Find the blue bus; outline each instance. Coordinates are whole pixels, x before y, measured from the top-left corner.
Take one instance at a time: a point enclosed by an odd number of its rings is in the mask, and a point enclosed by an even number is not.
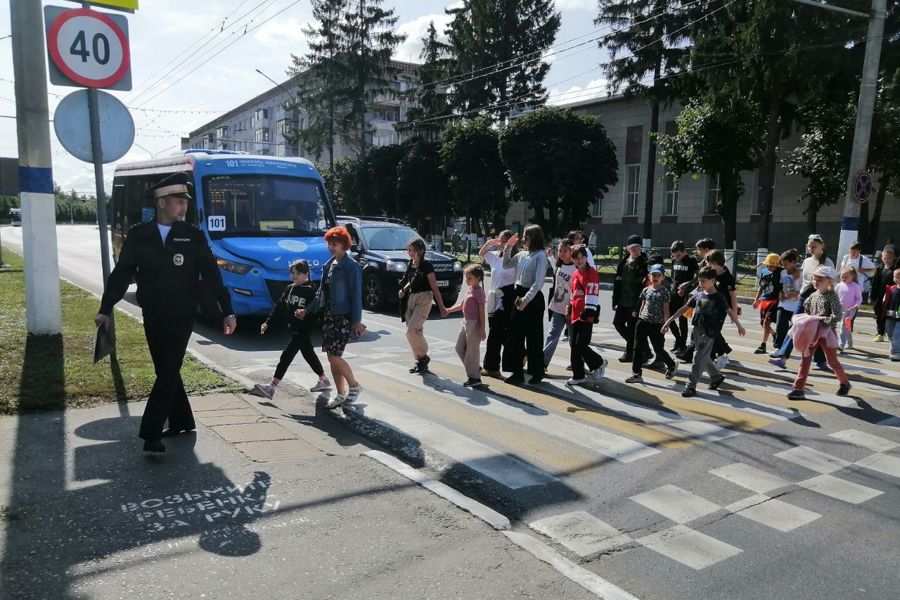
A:
[[[321,279],[323,266],[330,256],[323,238],[324,232],[335,224],[335,215],[326,193],[322,179],[311,162],[301,158],[258,156],[233,151],[187,150],[169,157],[117,166],[114,174],[112,202],[112,235],[114,258],[117,258],[128,229],[135,224],[156,218],[155,202],[147,193],[149,189],[175,173],[188,173],[193,183],[187,221],[199,227],[204,233],[214,254],[237,315],[260,315],[268,313],[290,280],[288,270],[293,259],[304,258],[310,263],[310,278],[316,286]]]

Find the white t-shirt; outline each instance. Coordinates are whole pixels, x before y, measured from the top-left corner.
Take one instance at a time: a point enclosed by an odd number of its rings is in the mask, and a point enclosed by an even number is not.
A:
[[[827,256],[821,264],[815,257],[810,256],[804,260],[801,267],[803,279],[803,290],[813,285],[812,278],[815,270],[821,266],[828,266],[834,268],[834,263]]]
[[[484,260],[491,268],[491,282],[489,290],[496,290],[515,283],[516,273],[515,268],[504,268],[502,256],[498,256],[495,251],[485,253]]]
[[[163,244],[165,244],[166,239],[172,227],[171,225],[165,225],[158,222],[157,224],[162,240]]]
[[[800,270],[795,270],[794,275],[789,274],[785,269],[781,276],[781,281],[783,288],[783,292],[786,294],[790,292],[799,292],[802,286],[802,274]],[[799,308],[799,296],[791,299],[781,300],[779,303],[779,308],[795,313]]]
[[[564,264],[559,266],[556,270],[554,278],[554,284],[548,306],[551,311],[561,314],[565,314],[565,310],[570,300],[571,292],[571,278],[576,269],[574,264]]]
[[[858,258],[854,260],[848,254],[843,257],[840,262],[840,268],[842,269],[849,266],[857,269],[858,281],[863,290],[867,290],[869,287],[870,276],[862,272],[865,269],[876,269],[876,266],[873,261],[864,255],[860,254]]]

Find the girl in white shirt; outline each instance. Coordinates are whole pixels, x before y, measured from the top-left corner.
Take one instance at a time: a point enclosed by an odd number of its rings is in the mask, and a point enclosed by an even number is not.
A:
[[[509,321],[514,307],[515,289],[514,285],[516,273],[514,268],[504,268],[502,255],[508,241],[513,235],[511,231],[503,230],[496,239],[487,240],[478,254],[490,268],[490,283],[488,290],[486,311],[488,317],[489,331],[481,372],[481,376],[501,377],[501,352],[507,338]]]

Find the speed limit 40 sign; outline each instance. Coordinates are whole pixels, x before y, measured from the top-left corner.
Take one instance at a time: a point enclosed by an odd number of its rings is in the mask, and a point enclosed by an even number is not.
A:
[[[48,6],[44,8],[50,69],[50,82],[57,85],[109,89],[126,91],[131,89],[130,56],[127,20],[123,16],[104,13],[88,9],[66,9],[59,7]]]

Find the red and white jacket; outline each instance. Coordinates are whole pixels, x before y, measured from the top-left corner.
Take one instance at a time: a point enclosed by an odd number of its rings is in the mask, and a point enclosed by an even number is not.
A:
[[[577,268],[571,278],[571,323],[580,320],[591,323],[596,322],[599,310],[599,274],[594,268],[589,267],[583,271]]]

